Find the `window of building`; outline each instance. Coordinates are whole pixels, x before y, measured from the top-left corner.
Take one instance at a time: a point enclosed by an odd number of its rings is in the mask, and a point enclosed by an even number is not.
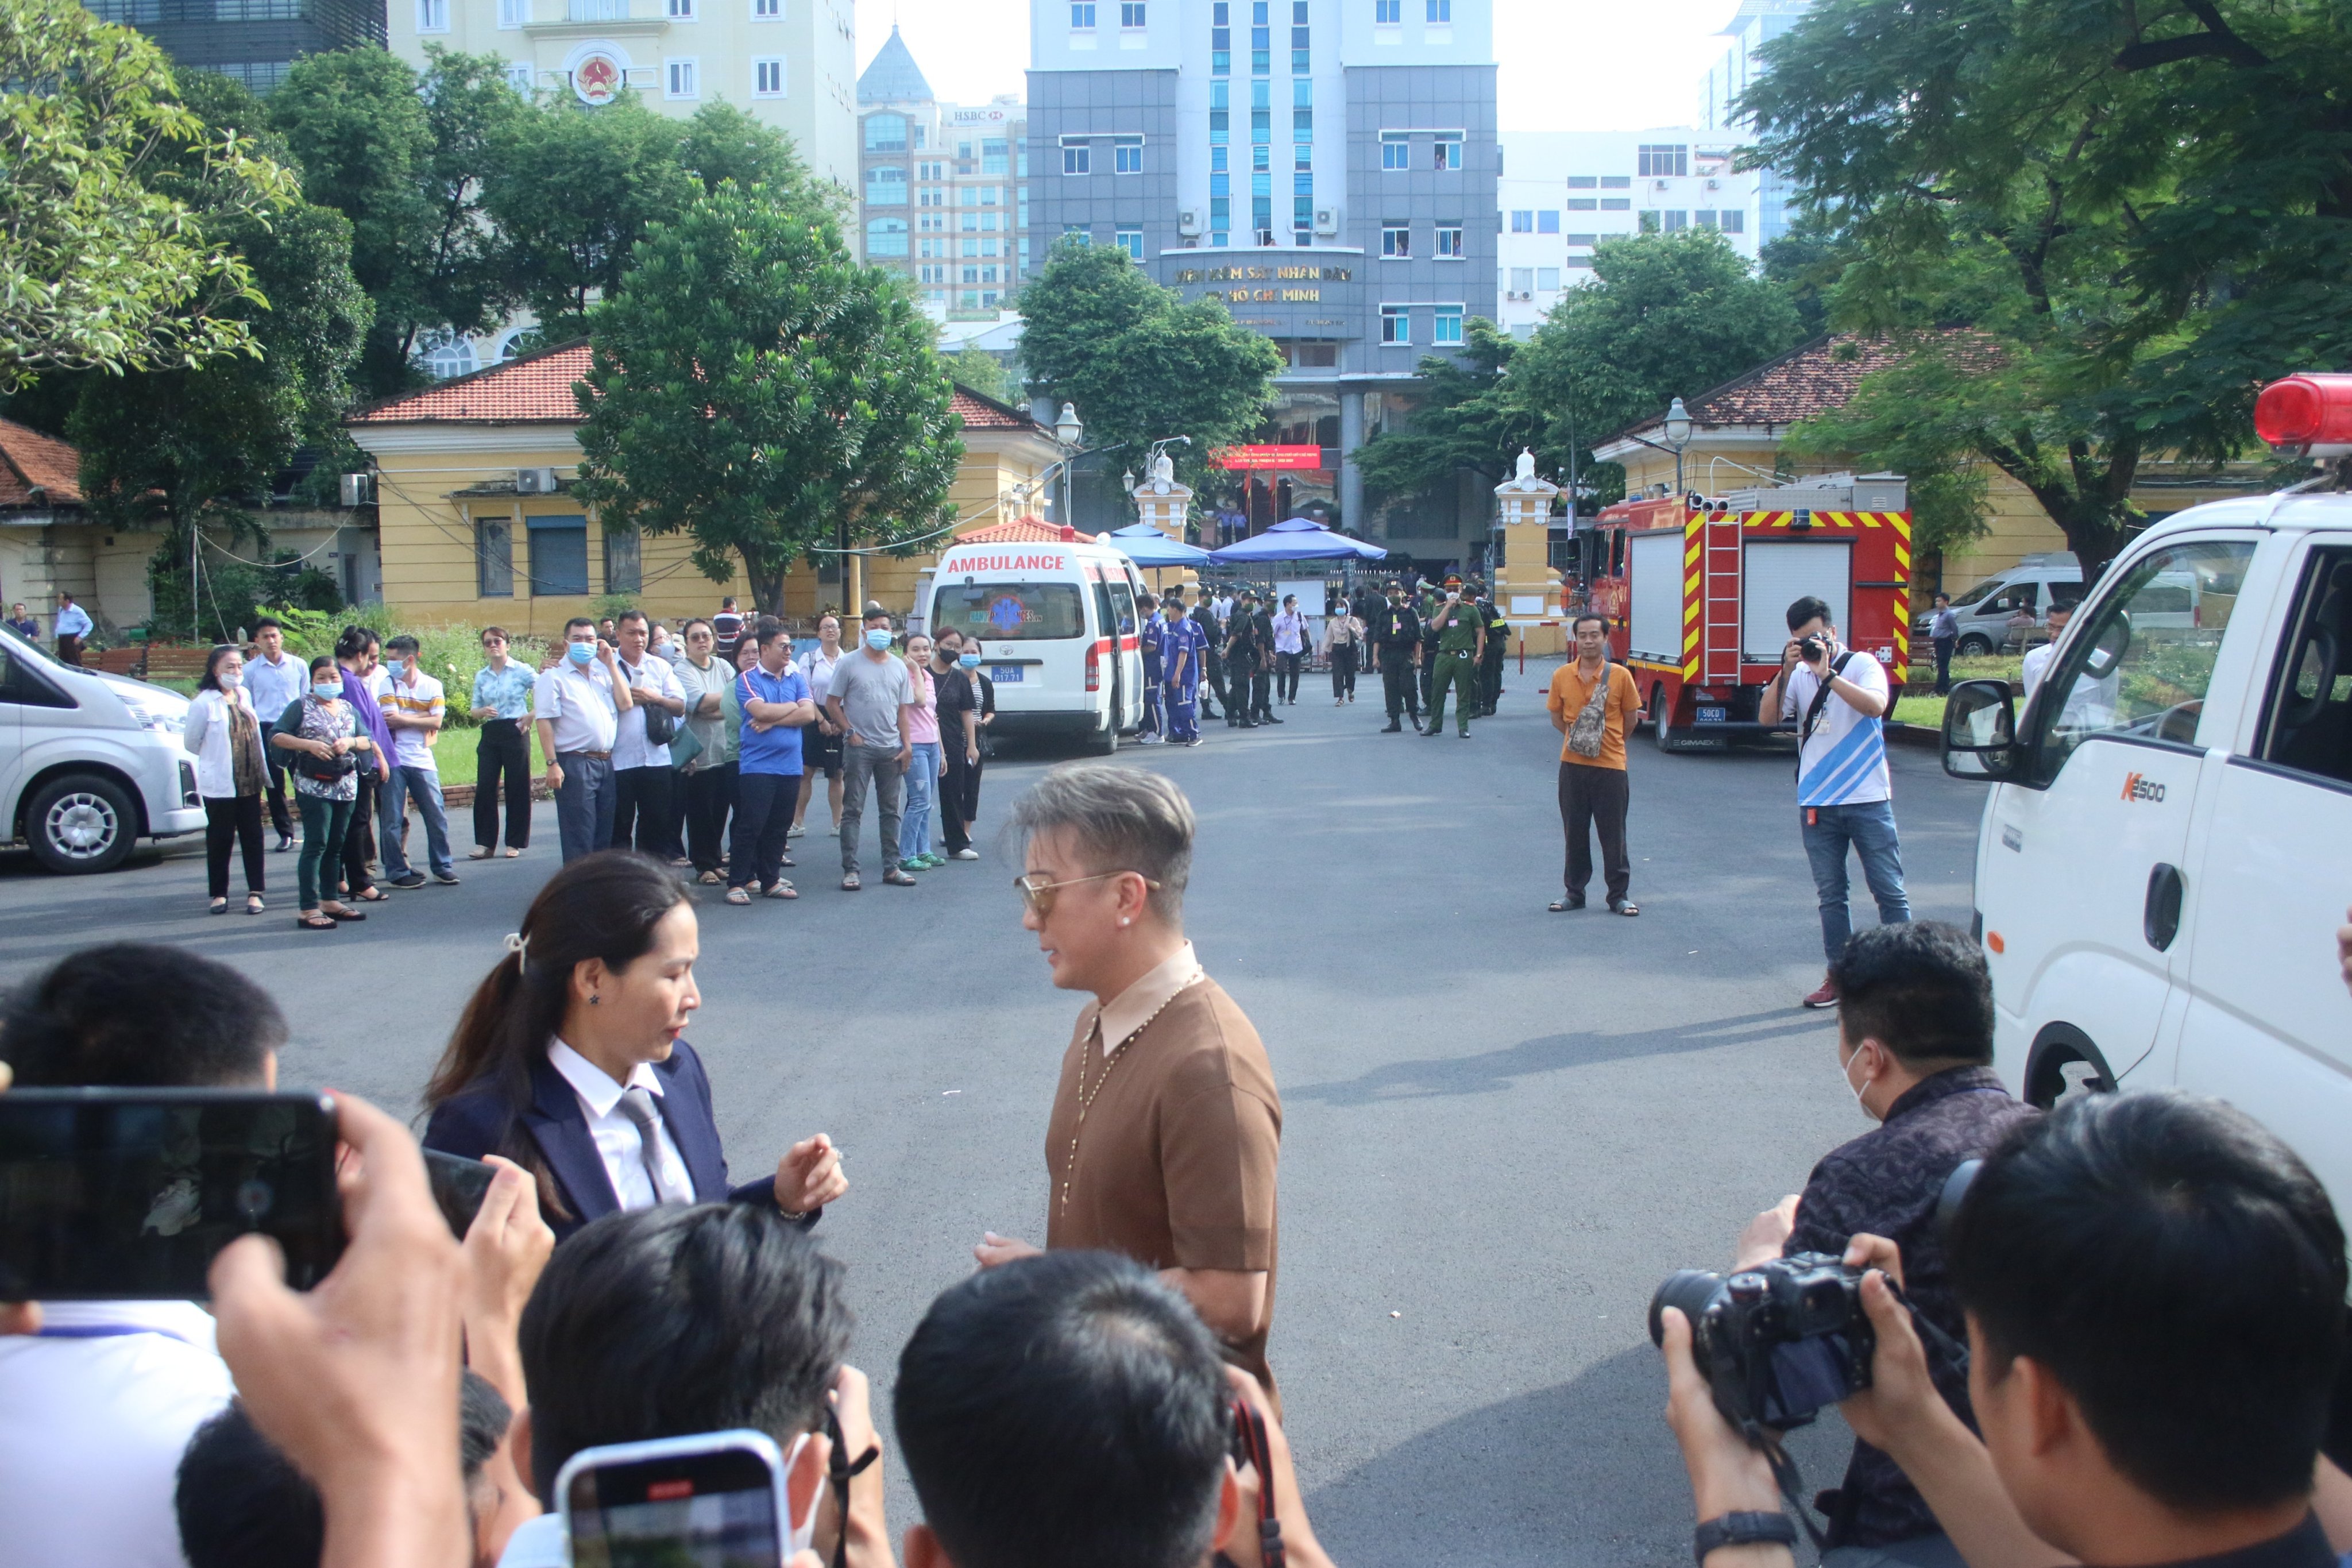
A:
[[[1122,0],[1120,6],[1120,21],[1123,29],[1139,30],[1146,27],[1147,5],[1141,0]]]
[[[1294,242],[1300,247],[1311,246],[1315,215],[1311,176],[1298,181],[1295,189],[1293,224]]]
[[[671,21],[692,21],[696,19],[695,0],[667,0],[667,15]]]
[[[1311,172],[1313,149],[1311,143],[1301,142],[1294,144],[1294,156],[1293,166],[1295,172]]]
[[[448,0],[417,0],[417,31],[421,33],[438,33],[450,31]]]
[[[1392,26],[1401,24],[1402,0],[1375,0],[1375,25]]]
[[[782,20],[782,0],[751,0],[751,15],[754,21]]]
[[[1090,148],[1085,138],[1065,137],[1061,139],[1063,172],[1065,175],[1084,175],[1090,174]]]
[[[529,545],[530,593],[535,596],[580,596],[588,594],[585,515],[535,516],[526,519]]]
[[[1629,197],[1601,197],[1600,201],[1600,211],[1631,211],[1631,202]]]
[[[865,200],[870,205],[903,205],[908,204],[906,171],[902,166],[888,165],[869,169],[866,174]]]
[[[1446,305],[1442,304],[1435,307],[1433,324],[1433,342],[1441,345],[1460,345],[1464,341],[1465,307],[1459,304]]]
[[[515,91],[527,97],[534,91],[532,67],[527,64],[509,64],[505,70],[505,78],[509,84]]]
[[[1509,270],[1508,289],[1515,294],[1523,295],[1530,294],[1533,289],[1533,268],[1515,268]]]
[[[1433,24],[1451,24],[1451,0],[1425,0],[1425,22]]]
[[[1384,224],[1381,233],[1382,240],[1381,255],[1385,258],[1409,258],[1411,254],[1410,226],[1402,224]]]
[[[877,217],[867,221],[866,227],[866,253],[869,258],[905,257],[908,254],[908,225],[903,217]]]
[[[944,267],[933,265],[919,266],[919,281],[928,284],[947,282],[946,274],[948,269]]]
[[[1084,246],[1091,245],[1091,233],[1081,226],[1066,225],[1063,231],[1063,238],[1065,242]]]
[[[1144,137],[1138,135],[1121,135],[1113,137],[1114,161],[1114,173],[1120,175],[1142,173]]]
[[[511,597],[514,594],[511,520],[507,518],[478,519],[474,524],[478,597]]]
[[[1115,232],[1115,244],[1133,259],[1139,262],[1143,258],[1143,235],[1141,229],[1119,229]]]
[[[1441,222],[1436,226],[1435,256],[1440,258],[1464,259],[1464,227],[1458,223]]]
[[[1533,209],[1520,210],[1514,209],[1510,214],[1510,231],[1514,233],[1533,233]]]
[[[979,283],[981,268],[976,266],[966,266],[961,268],[961,281],[968,284]]]
[[[1725,209],[1720,213],[1719,225],[1721,231],[1727,234],[1744,234],[1744,212],[1738,209]]]
[[[1537,232],[1544,234],[1558,234],[1559,230],[1559,215],[1558,209],[1539,209],[1537,214]]]
[[[980,254],[978,238],[967,238],[961,241],[961,255],[968,258],[976,258]]]
[[[1411,341],[1409,310],[1407,306],[1384,304],[1381,307],[1381,343],[1385,345],[1397,345],[1409,344]]]
[[[1599,182],[1601,189],[1623,189],[1630,188],[1631,177],[1622,175],[1601,176]]]
[[[608,528],[603,533],[604,563],[604,591],[608,594],[634,594],[643,589],[642,537],[636,530]]]
[[[1684,231],[1689,226],[1689,213],[1684,210],[1666,210],[1663,214],[1664,230],[1669,233]]]
[[[672,100],[691,100],[698,97],[698,62],[691,58],[669,60],[666,62],[666,96]],[[899,199],[905,200],[902,187]]]
[[[1587,234],[1570,233],[1565,237],[1565,243],[1570,247],[1589,247],[1596,244],[1599,237],[1594,234]]]
[[[1002,175],[1009,173],[1008,140],[1002,138],[982,140],[982,174]]]
[[[1691,215],[1693,225],[1697,227],[1705,229],[1715,229],[1717,226],[1717,215],[1714,210],[1696,210]]]
[[[1464,168],[1462,133],[1457,132],[1439,132],[1433,142],[1433,168],[1440,171],[1457,170]]]
[[[1383,131],[1381,134],[1381,168],[1385,171],[1403,171],[1409,167],[1410,132]]]
[[[1591,269],[1593,266],[1593,260],[1589,257],[1570,257],[1565,259],[1565,268],[1571,269]]]
[[[786,96],[785,59],[782,57],[755,58],[753,62],[753,96],[759,98],[779,98]]]
[[[463,335],[440,331],[422,341],[416,358],[425,371],[436,379],[443,380],[472,373],[479,366],[471,341]]]
[[[1538,268],[1537,271],[1538,279],[1537,287],[1539,291],[1556,291],[1560,288],[1559,268]]]
[[[1637,177],[1681,177],[1688,174],[1688,144],[1640,144],[1637,149]]]
[[[1566,199],[1566,209],[1572,212],[1595,210],[1600,205],[1595,197],[1570,197]]]
[[[1568,189],[1594,189],[1598,184],[1597,177],[1591,175],[1570,175],[1565,181]]]
[[[1097,25],[1096,5],[1090,0],[1073,0],[1070,8],[1070,26],[1073,30],[1094,30]]]
[[[499,0],[498,12],[498,26],[502,29],[520,28],[529,20],[529,0]]]

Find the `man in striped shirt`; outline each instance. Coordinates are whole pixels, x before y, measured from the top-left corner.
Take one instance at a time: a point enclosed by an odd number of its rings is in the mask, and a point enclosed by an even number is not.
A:
[[[1798,785],[1802,836],[1817,889],[1825,957],[1832,971],[1852,935],[1847,865],[1849,849],[1858,853],[1882,923],[1902,923],[1912,918],[1903,879],[1883,725],[1892,701],[1886,672],[1870,655],[1841,647],[1827,603],[1809,595],[1791,604],[1785,617],[1790,632],[1780,672],[1764,694],[1762,710],[1798,724],[1801,737]],[[1840,997],[1833,976],[1826,975],[1822,985],[1803,1000],[1809,1009],[1835,1006]]]

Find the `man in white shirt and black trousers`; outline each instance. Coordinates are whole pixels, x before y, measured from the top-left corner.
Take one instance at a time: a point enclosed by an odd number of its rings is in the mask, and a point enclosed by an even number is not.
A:
[[[1858,852],[1883,923],[1902,923],[1912,918],[1903,879],[1883,721],[1893,703],[1885,670],[1869,655],[1840,647],[1829,605],[1810,595],[1790,605],[1785,617],[1790,632],[1780,669],[1763,695],[1760,710],[1798,724],[1801,737],[1798,785],[1802,836],[1818,893],[1824,953],[1833,968],[1852,934],[1847,864],[1849,848]],[[1807,1008],[1834,1007],[1840,999],[1834,979],[1826,974],[1821,986],[1803,999]]]
[[[557,810],[562,860],[567,863],[612,845],[616,794],[612,761],[620,715],[634,705],[629,684],[618,671],[614,647],[598,637],[594,622],[584,616],[568,620],[558,662],[537,676],[531,708],[547,763],[546,776]]]
[[[631,705],[619,715],[612,761],[615,783],[615,805],[611,841],[668,860],[677,858],[672,796],[673,775],[669,747],[685,710],[684,690],[668,661],[648,652],[649,624],[643,611],[632,608],[624,612],[616,620],[618,671],[630,689]],[[659,741],[648,740],[647,722],[655,720],[666,732]]]

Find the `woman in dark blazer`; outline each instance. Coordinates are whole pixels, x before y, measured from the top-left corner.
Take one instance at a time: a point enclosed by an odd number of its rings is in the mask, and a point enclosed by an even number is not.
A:
[[[847,1188],[837,1152],[823,1132],[793,1146],[769,1178],[730,1186],[706,1073],[682,1032],[700,1000],[692,972],[698,953],[698,922],[683,885],[668,868],[642,854],[615,849],[565,865],[540,891],[503,958],[475,993],[426,1089],[425,1147],[470,1159],[496,1153],[518,1162],[538,1180],[541,1211],[561,1241],[599,1215],[661,1202],[730,1201],[769,1204],[807,1225]]]

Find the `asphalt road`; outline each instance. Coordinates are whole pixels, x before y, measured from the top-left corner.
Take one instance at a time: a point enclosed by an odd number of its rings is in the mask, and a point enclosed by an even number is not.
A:
[[[1208,729],[1204,747],[1122,751],[1184,785],[1202,825],[1187,913],[1202,962],[1256,1022],[1285,1098],[1281,1279],[1271,1347],[1315,1526],[1344,1564],[1675,1564],[1687,1562],[1691,1513],[1643,1319],[1654,1285],[1676,1266],[1722,1267],[1746,1217],[1801,1185],[1814,1158],[1867,1126],[1836,1072],[1832,1020],[1796,1006],[1822,969],[1787,752],[1661,755],[1643,739],[1632,748],[1633,889],[1642,918],[1545,912],[1560,881],[1555,736],[1539,709],[1546,664],[1532,664],[1470,742],[1381,734],[1376,681],[1343,712],[1313,677],[1278,730]],[[982,1229],[1042,1237],[1044,1118],[1077,999],[1052,990],[1010,889],[1012,846],[983,837],[984,858],[927,874],[919,889],[837,892],[829,839],[795,840],[801,900],[738,910],[705,899],[698,1047],[709,1065],[738,1178],[818,1128],[839,1141],[855,1186],[819,1233],[848,1268],[860,1322],[855,1354],[885,1399],[896,1352],[933,1293],[965,1273]],[[201,854],[184,844],[97,879],[48,879],[18,851],[0,856],[0,982],[102,939],[194,945],[264,980],[293,1020],[285,1081],[340,1087],[406,1113],[458,1012],[555,859],[552,816],[541,807],[535,847],[519,862],[459,863],[465,885],[401,893],[364,925],[319,936],[293,929],[292,856],[272,857],[270,913],[206,918]],[[1979,791],[1942,776],[1930,752],[1898,752],[1895,794],[1911,895],[1918,915],[1966,921]],[[1050,757],[993,763],[982,791],[983,836]],[[1810,1486],[1833,1485],[1845,1450],[1833,1418],[1794,1442]],[[913,1518],[911,1492],[893,1471],[893,1519]]]

